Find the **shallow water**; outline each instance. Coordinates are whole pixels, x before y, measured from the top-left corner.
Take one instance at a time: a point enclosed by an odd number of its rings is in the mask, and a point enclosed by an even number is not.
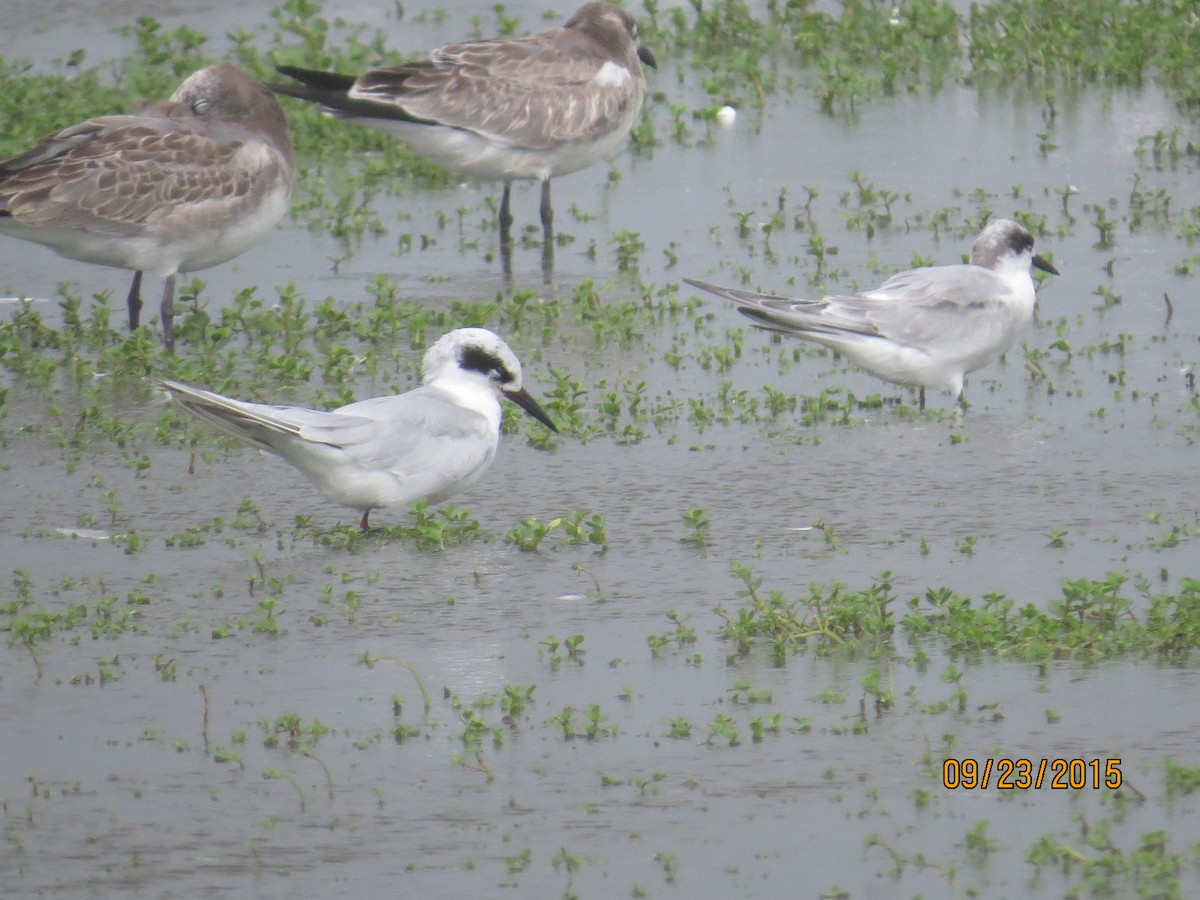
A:
[[[765,648],[732,660],[713,606],[738,609],[736,561],[792,599],[836,580],[860,589],[889,570],[902,616],[908,599],[942,586],[977,599],[990,592],[1047,607],[1065,579],[1120,573],[1165,592],[1194,575],[1196,410],[1187,380],[1200,327],[1193,280],[1172,273],[1194,251],[1166,228],[1130,229],[1130,190],[1164,188],[1178,210],[1197,205],[1195,160],[1159,169],[1133,155],[1140,137],[1168,127],[1196,128],[1153,89],[1063,96],[1048,127],[1038,98],[951,87],[936,94],[866,103],[855,122],[828,119],[806,92],[772,98],[762,119],[747,111],[708,144],[673,144],[662,102],[654,110],[661,145],[650,158],[620,157],[614,182],[601,167],[554,182],[560,228],[576,239],[557,250],[551,285],[544,287],[538,247],[517,250],[513,285],[567,298],[585,277],[613,304],[694,275],[733,284],[739,266],[763,289],[806,292],[808,234],[795,228],[739,236],[734,211],[767,221],[783,188],[789,223],[814,186],[813,220],[832,245],[830,288],[866,287],[919,256],[958,262],[971,240],[902,223],[950,207],[962,222],[1024,208],[1047,217],[1053,236],[1038,242],[1064,274],[1043,284],[1037,322],[1003,361],[968,377],[966,416],[904,416],[913,393],[745,327],[742,354],[726,372],[701,363],[743,321],[717,299],[704,297],[697,317],[664,317],[633,346],[598,345],[575,327],[517,346],[535,395],[546,391],[552,365],[588,383],[646,380],[648,401],[679,397],[685,411],[633,444],[566,439],[544,452],[509,434],[489,477],[455,501],[478,517],[487,538],[438,553],[369,537],[346,551],[294,529],[296,514],[323,528],[352,521],[285,464],[246,449],[215,447],[210,461],[143,441],[150,464],[140,476],[112,444],[85,450],[77,465],[47,437],[18,431],[45,418],[46,398],[7,377],[6,515],[0,530],[0,569],[22,569],[47,609],[145,593],[133,628],[94,638],[86,625],[39,645],[38,662],[16,641],[0,649],[0,789],[7,839],[0,848],[4,895],[356,894],[794,897],[846,891],[850,897],[1064,894],[1079,878],[1025,861],[1034,840],[1048,834],[1092,857],[1083,833],[1100,821],[1126,854],[1149,832],[1166,831],[1169,852],[1186,853],[1198,825],[1192,804],[1165,799],[1163,760],[1197,764],[1196,671],[1133,660],[1038,667],[997,659],[952,660],[934,645],[924,666],[898,637],[894,708],[877,716],[862,688],[870,657],[804,653],[775,666]],[[380,271],[429,304],[488,299],[504,288],[485,209],[489,185],[376,199],[389,233],[364,242],[333,271],[339,245],[293,222],[230,265],[200,273],[211,304],[247,286],[295,281],[310,299],[357,300]],[[1135,791],[946,791],[937,772],[944,752],[958,758],[1117,759]],[[888,398],[848,424],[805,424],[799,413],[700,428],[686,416],[689,397],[717,406],[724,381],[761,398],[764,384],[793,395],[839,389]],[[11,241],[0,243],[0,292],[50,297],[64,278],[123,297],[128,277]],[[579,507],[603,514],[609,548],[568,545],[557,532],[530,554],[500,536],[528,515],[546,521]],[[852,171],[899,194],[893,226],[868,237],[846,225]],[[406,50],[461,36],[466,15],[453,7],[447,23],[401,29]],[[288,711],[329,728],[303,756],[273,726]],[[652,80],[671,100],[698,105],[698,87],[668,62]],[[698,639],[652,655],[647,636],[672,634],[667,610],[685,617]],[[636,230],[644,244],[634,276],[619,271],[612,234]],[[1083,205],[1110,203],[1117,243],[1102,249]],[[707,509],[712,533],[703,549],[681,542],[689,508]],[[535,687],[515,727],[502,723],[505,686]],[[464,749],[464,709],[487,724],[479,758]],[[152,422],[159,414],[146,395],[118,398],[126,417]],[[517,228],[536,222],[536,190],[515,190]],[[221,518],[196,548],[171,549],[166,539]],[[583,634],[582,658],[555,660],[554,641]],[[266,4],[243,4],[229,26],[264,24]],[[276,596],[277,635],[254,630],[267,596]],[[430,233],[429,248],[397,254],[398,233]],[[959,712],[944,677],[953,661],[968,699]],[[257,505],[263,526],[233,524],[244,497]],[[751,721],[776,712],[781,728],[752,741]],[[394,741],[394,696],[417,736]],[[413,676],[391,656],[412,665],[432,694],[428,720]],[[981,851],[964,834],[982,821],[995,848]],[[1043,353],[1044,379],[1031,376],[1023,346]],[[1194,862],[1181,870],[1183,896],[1200,888]],[[595,703],[605,718],[589,739],[583,710]],[[727,715],[741,740],[708,732]],[[1042,154],[1037,134],[1051,126],[1057,149]],[[95,46],[121,53],[122,39],[106,32]],[[552,720],[571,706],[574,738]],[[678,717],[694,726],[689,738],[668,735]],[[1053,349],[1060,321],[1073,354]],[[374,524],[402,522],[404,513],[378,511]],[[352,616],[340,605],[350,589],[361,601]],[[1101,311],[1100,285],[1122,301]],[[951,410],[951,398],[930,393],[931,406]],[[1066,214],[1057,190],[1076,185]],[[125,552],[131,530],[145,549]],[[833,527],[836,548],[813,525]]]

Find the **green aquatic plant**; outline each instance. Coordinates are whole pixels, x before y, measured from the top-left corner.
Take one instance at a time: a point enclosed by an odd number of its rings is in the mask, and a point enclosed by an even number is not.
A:
[[[527,517],[504,534],[504,540],[524,551],[536,551],[550,534],[560,529],[567,543],[572,545],[589,544],[598,545],[603,551],[608,545],[607,531],[603,515],[580,509],[570,511],[566,516],[543,523],[535,517]]]
[[[504,713],[504,723],[510,727],[515,728],[528,718],[527,711],[532,702],[536,685],[524,685],[506,684],[503,689],[503,694],[501,698],[501,708]]]
[[[536,551],[544,539],[551,531],[551,524],[539,522],[535,517],[527,517],[504,534],[504,541],[515,545],[520,549],[526,551]]]
[[[517,853],[506,858],[505,862],[507,870],[509,874],[516,874],[523,871],[529,866],[532,856],[532,847],[527,847]]]
[[[1172,799],[1193,794],[1200,790],[1200,768],[1175,762],[1170,756],[1163,761],[1163,786],[1168,798]]]
[[[824,653],[888,646],[898,629],[916,649],[933,643],[946,649],[954,659],[985,654],[1039,663],[1057,658],[1093,660],[1132,655],[1185,663],[1200,644],[1200,604],[1196,604],[1200,581],[1182,578],[1177,592],[1155,593],[1147,582],[1138,582],[1139,602],[1123,595],[1126,577],[1115,573],[1102,580],[1063,579],[1061,595],[1040,606],[1030,603],[1020,606],[1002,594],[986,594],[979,604],[946,588],[928,588],[923,596],[909,599],[906,612],[897,622],[891,610],[896,601],[890,572],[881,573],[868,589],[857,591],[844,584],[810,585],[808,597],[790,601],[779,591],[762,592],[762,580],[743,564],[732,563],[731,570],[744,586],[735,592],[741,605],[731,612],[721,604],[713,610],[723,622],[718,634],[732,645],[731,659],[747,655],[760,642],[768,647],[775,663],[782,666],[789,656],[811,646]],[[885,687],[877,669],[863,677],[864,693],[882,709],[894,700],[894,687]],[[962,711],[966,703],[960,671],[952,665],[944,679],[956,686],[950,701]],[[660,651],[667,645],[668,635],[660,635],[650,645]]]
[[[711,522],[707,515],[707,509],[700,507],[694,507],[687,510],[682,517],[682,521],[689,531],[680,541],[698,547],[703,547],[708,543],[711,530]]]
[[[623,272],[636,271],[639,263],[640,253],[646,248],[639,233],[630,231],[620,231],[613,234],[612,240],[616,247],[617,270]]]
[[[674,627],[674,631],[665,636],[668,640],[672,640],[681,648],[695,644],[697,640],[695,628],[689,623],[691,617],[682,615],[675,610],[668,610],[665,614],[668,623]]]
[[[566,740],[581,738],[588,740],[595,740],[601,737],[614,736],[617,732],[616,726],[606,724],[609,718],[603,712],[598,704],[591,704],[580,711],[571,706],[566,706],[559,712],[549,717],[547,723],[555,726]],[[582,721],[577,722],[576,717],[577,712],[582,714]]]
[[[861,679],[861,683],[864,691],[863,706],[865,715],[865,706],[868,699],[872,702],[877,717],[893,706],[895,699],[895,677],[890,665],[887,680],[878,665],[871,665]]]
[[[607,530],[603,516],[598,513],[589,514],[589,510],[577,509],[571,511],[567,516],[550,522],[552,527],[557,524],[562,527],[568,543],[573,544],[581,544],[590,543],[604,548],[608,547]]]
[[[954,542],[955,549],[960,553],[969,556],[974,554],[978,540],[974,535],[967,534],[960,538],[956,538]]]
[[[387,660],[396,663],[408,671],[417,685],[423,700],[423,715],[427,719],[432,710],[432,699],[418,670],[409,662],[397,656],[392,655],[380,656],[373,655],[368,652],[364,652],[357,658],[357,663],[365,666],[369,669],[373,669],[378,662]],[[394,700],[393,707],[395,716],[399,718],[401,707]]]
[[[1153,76],[1178,93],[1185,104],[1196,98],[1194,54],[1188,53],[1186,31],[1177,26],[1194,10],[1183,0],[1149,0],[1137,3],[1104,0],[1100,2],[1040,0],[1008,0],[971,9],[968,52],[975,69],[986,74],[1020,75],[1032,79],[1057,79],[1070,83],[1104,81],[1121,85],[1136,85]]]
[[[713,720],[708,727],[708,733],[705,743],[711,745],[719,738],[725,740],[727,746],[732,747],[741,744],[741,737],[734,719],[724,713],[717,713]]]
[[[690,721],[684,716],[671,717],[667,720],[668,728],[667,736],[672,738],[681,739],[687,739],[691,737],[693,732],[693,727]]]
[[[1114,573],[1103,579],[1063,579],[1061,597],[1051,599],[1044,609],[1031,603],[1020,606],[1002,594],[986,594],[978,604],[947,589],[928,589],[924,598],[911,599],[901,625],[911,641],[939,640],[954,656],[985,653],[1037,662],[1058,658],[1096,660],[1121,656],[1144,656],[1179,663],[1186,661],[1200,642],[1200,606],[1195,602],[1200,594],[1200,582],[1189,578],[1181,579],[1178,593],[1153,593],[1146,582],[1138,585],[1143,601],[1140,607],[1122,593],[1127,577]]]
[[[772,699],[772,692],[768,689],[755,689],[750,681],[746,679],[740,679],[730,688],[726,691],[729,701],[734,704],[750,704],[769,703]]]
[[[1052,869],[1074,889],[1118,895],[1169,897],[1185,897],[1181,879],[1188,856],[1194,856],[1197,846],[1193,845],[1180,852],[1172,850],[1172,837],[1162,830],[1140,834],[1132,847],[1113,834],[1113,822],[1107,819],[1091,820],[1082,814],[1074,816],[1080,834],[1074,839],[1048,833],[1038,838],[1026,853],[1026,861],[1035,867],[1034,884],[1039,884],[1043,869]]]
[[[258,722],[263,738],[263,745],[269,749],[279,746],[281,738],[288,749],[295,751],[310,748],[316,745],[322,736],[329,733],[329,728],[316,719],[306,723],[299,713],[289,711],[281,714],[272,722],[264,717],[260,717]]]
[[[750,720],[751,740],[755,743],[762,743],[765,734],[781,735],[783,718],[781,713],[770,713],[762,716],[755,717]]]
[[[269,780],[276,779],[286,780],[293,788],[297,793],[299,800],[299,808],[301,813],[305,812],[307,807],[307,799],[304,791],[299,782],[293,774],[285,770],[281,770],[274,767],[269,767],[263,771],[262,777]]]
[[[476,539],[480,532],[480,523],[472,515],[470,511],[450,504],[442,505],[431,513],[425,500],[413,504],[409,514],[413,524],[406,527],[407,536],[411,536],[421,547],[443,550],[449,545],[469,543]]]
[[[1046,535],[1049,540],[1046,546],[1055,549],[1063,549],[1067,544],[1066,537],[1070,532],[1065,529],[1053,529]]]
[[[890,608],[894,600],[890,571],[882,573],[871,587],[862,591],[852,591],[846,584],[810,585],[809,597],[795,602],[786,600],[781,592],[773,591],[765,598],[760,595],[761,580],[747,566],[732,562],[730,571],[745,585],[735,593],[743,602],[735,614],[718,605],[713,611],[724,621],[720,634],[735,647],[734,655],[746,655],[760,639],[769,642],[776,664],[783,664],[787,657],[810,644],[824,650],[890,639],[895,626]]]

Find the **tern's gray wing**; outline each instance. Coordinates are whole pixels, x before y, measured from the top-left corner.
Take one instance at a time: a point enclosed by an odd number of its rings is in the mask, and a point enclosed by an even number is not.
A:
[[[330,418],[304,425],[303,438],[337,445],[361,467],[385,469],[402,478],[419,478],[432,471],[450,483],[466,477],[491,461],[498,441],[498,431],[480,414],[459,405],[437,388],[424,386],[400,395],[372,398],[354,403],[327,414]]]
[[[724,288],[689,279],[690,284],[736,302],[740,312],[755,320],[756,325],[767,329],[807,336],[822,342],[834,344],[865,338],[879,337],[898,344],[924,349],[939,344],[954,346],[979,344],[989,330],[1002,331],[1010,324],[1008,311],[1013,299],[1012,291],[991,271],[978,266],[958,265],[911,270],[895,275],[878,288],[861,294],[828,296],[820,300],[797,299]]]
[[[445,393],[425,386],[405,394],[367,399],[330,411],[244,402],[166,379],[159,382],[191,413],[224,433],[281,456],[306,469],[312,464],[327,465],[334,459],[328,455],[330,449],[338,451],[337,463],[351,462],[362,469],[390,472],[402,479],[428,479],[434,488],[440,483],[452,484],[469,476],[491,460],[499,437],[482,415],[455,404]]]
[[[347,416],[337,418],[331,413],[302,408],[252,403],[238,400],[168,379],[161,379],[157,382],[170,393],[189,412],[224,433],[247,442],[261,449],[285,455],[289,445],[304,441],[338,446],[335,442],[305,436],[305,431],[332,435],[373,424],[370,419]]]
[[[605,131],[633,105],[641,102],[643,89],[640,74],[623,64],[629,78],[596,79],[608,59],[590,39],[573,29],[561,29],[522,40],[480,41],[454,45],[435,51],[431,60],[399,68],[379,70],[362,75],[348,93],[349,99],[379,105],[378,114],[468,130],[493,141],[535,150],[546,150],[565,142],[582,140]]]
[[[1005,281],[988,269],[972,265],[953,265],[912,270],[895,275],[875,290],[852,297],[830,297],[826,301],[843,316],[860,317],[879,335],[893,342],[924,349],[936,346],[954,347],[988,345],[1002,340],[1002,335],[1009,332],[1021,314],[1015,305],[1016,297]]]
[[[694,279],[683,279],[688,283],[698,288],[730,300],[737,305],[739,312],[753,319],[758,327],[788,333],[845,331],[854,330],[872,333],[873,327],[861,317],[845,316],[836,321],[825,321],[826,305],[824,301],[798,299],[719,286]]]
[[[216,140],[198,130],[192,123],[166,115],[114,116],[93,119],[52,135],[24,154],[0,163],[0,211],[27,226],[79,228],[94,232],[129,236],[138,235],[152,219],[210,200],[224,201],[219,211],[222,216],[230,214],[230,205],[254,195],[257,170],[233,162],[242,147],[242,142]]]

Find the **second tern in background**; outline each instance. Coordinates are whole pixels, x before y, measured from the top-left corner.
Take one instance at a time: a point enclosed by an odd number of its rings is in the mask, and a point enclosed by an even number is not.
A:
[[[1023,226],[1009,219],[996,219],[985,227],[973,244],[970,264],[920,268],[896,274],[872,291],[810,300],[767,295],[685,279],[691,285],[731,300],[760,327],[807,339],[833,349],[867,371],[894,383],[918,386],[920,409],[925,409],[925,387],[951,391],[965,408],[964,376],[1000,358],[1031,320],[1035,303],[1035,288],[1029,266],[1057,275],[1057,268],[1033,253],[1034,238]]]
[[[501,418],[500,397],[512,400],[552,431],[558,431],[549,417],[523,386],[520,362],[504,341],[493,332],[480,328],[462,328],[446,334],[428,349],[423,360],[423,386],[402,394],[366,399],[329,411],[243,402],[167,379],[159,382],[184,408],[217,429],[280,456],[304,473],[329,500],[362,511],[360,527],[366,531],[371,509],[409,504],[422,499],[436,504],[475,483],[487,470],[497,451]]]

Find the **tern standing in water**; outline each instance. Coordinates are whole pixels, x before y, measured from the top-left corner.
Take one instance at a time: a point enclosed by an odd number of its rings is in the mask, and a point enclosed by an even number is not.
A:
[[[406,393],[363,400],[330,411],[244,402],[170,380],[159,381],[184,408],[217,429],[281,457],[303,472],[329,500],[361,511],[360,529],[366,530],[371,509],[408,505],[420,499],[438,503],[476,483],[488,469],[497,452],[501,419],[500,398],[512,400],[552,431],[558,431],[549,416],[522,386],[521,366],[515,354],[499,336],[483,328],[460,328],[445,335],[429,348],[423,360],[423,385]]]
[[[819,343],[847,357],[853,363],[887,381],[919,387],[919,408],[925,409],[925,387],[948,390],[965,407],[964,376],[997,360],[1031,321],[1036,297],[1030,266],[1058,275],[1055,267],[1033,252],[1034,238],[1023,226],[1009,219],[996,219],[986,226],[974,242],[969,264],[920,268],[896,274],[874,290],[851,295],[836,295],[817,300],[795,299],[728,288],[686,278],[688,284],[733,301],[757,326]]]

